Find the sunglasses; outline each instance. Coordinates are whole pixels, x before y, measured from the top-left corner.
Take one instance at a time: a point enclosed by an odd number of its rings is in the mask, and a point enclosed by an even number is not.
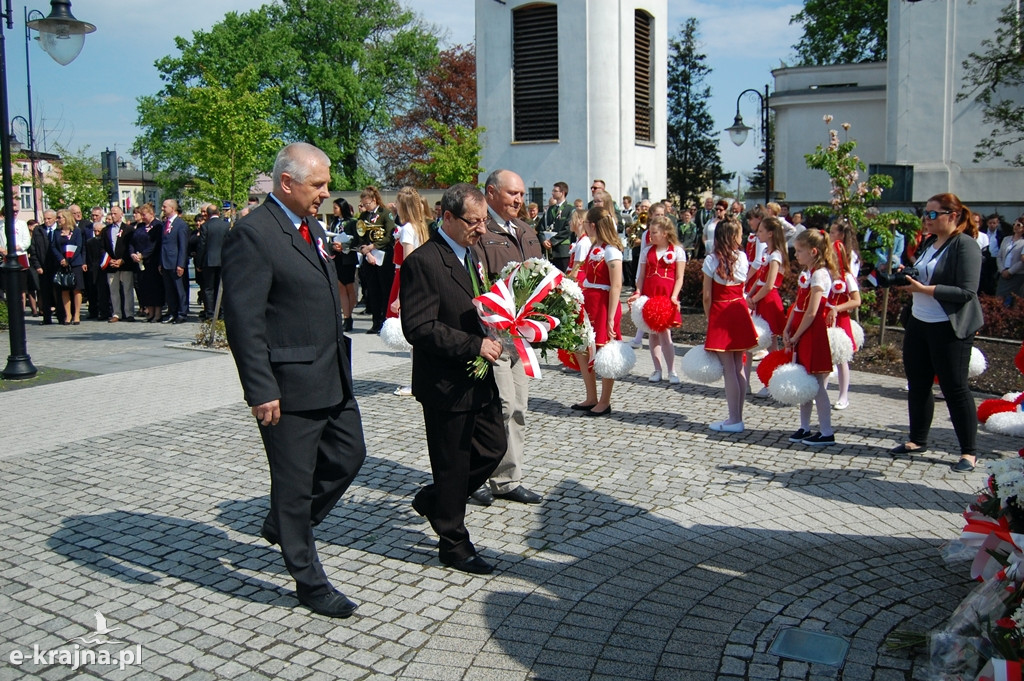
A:
[[[926,211],[921,215],[925,219],[932,220],[936,220],[939,216],[944,215],[948,215],[954,212],[950,210],[942,211],[933,211]]]

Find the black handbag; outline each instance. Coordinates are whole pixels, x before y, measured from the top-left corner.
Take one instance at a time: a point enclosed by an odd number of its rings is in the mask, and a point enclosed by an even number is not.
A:
[[[64,290],[72,290],[76,288],[76,278],[73,271],[69,268],[63,268],[54,274],[54,284],[58,287]]]

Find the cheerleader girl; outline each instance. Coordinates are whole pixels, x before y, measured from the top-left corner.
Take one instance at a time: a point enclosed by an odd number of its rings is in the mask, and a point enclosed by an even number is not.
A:
[[[591,243],[590,239],[585,232],[585,224],[587,212],[585,209],[575,209],[570,217],[570,229],[574,237],[574,243],[570,251],[568,266],[568,276],[582,284],[581,274],[583,265],[589,252]]]
[[[847,259],[846,265],[847,269],[855,278],[859,277],[860,261],[858,240],[855,229],[845,220],[839,220],[831,225],[829,231],[830,242],[841,242],[844,248]]]
[[[839,278],[832,251],[824,232],[813,228],[797,234],[794,243],[796,260],[804,269],[799,278],[797,295],[783,333],[784,348],[795,352],[795,359],[818,381],[818,391],[813,401],[816,405],[820,429],[816,434],[810,431],[811,400],[800,405],[800,427],[788,440],[815,446],[827,446],[835,443],[831,420],[829,400],[826,388],[827,378],[832,369],[831,351],[827,333],[826,309],[826,296],[830,290],[833,276]]]
[[[650,239],[650,247],[644,251],[645,255],[639,264],[637,278],[639,287],[628,300],[631,305],[641,294],[649,298],[657,296],[668,297],[675,305],[675,315],[669,327],[661,331],[650,330],[649,347],[655,370],[649,378],[649,382],[660,382],[663,378],[662,359],[670,384],[677,384],[681,381],[673,369],[675,352],[669,328],[681,327],[681,316],[679,310],[679,296],[682,286],[686,259],[685,252],[678,242],[677,231],[666,216],[660,216],[649,219],[647,233]]]
[[[837,326],[843,330],[850,339],[855,351],[858,349],[853,336],[850,311],[858,308],[862,304],[856,277],[851,270],[847,251],[844,245],[846,234],[853,231],[845,221],[834,223],[830,228],[829,235],[836,258],[839,277],[833,282],[828,299],[828,311],[826,319],[829,327]],[[836,366],[839,389],[839,396],[833,408],[837,410],[846,409],[849,405],[848,395],[850,379],[849,362],[844,362]]]
[[[386,317],[395,319],[400,313],[399,293],[400,289],[400,266],[407,256],[430,237],[423,211],[423,201],[415,188],[407,186],[400,189],[397,195],[397,204],[399,220],[403,223],[396,231],[393,259],[395,270]],[[397,388],[393,394],[400,396],[412,396],[411,386],[405,385]]]
[[[781,336],[786,322],[785,311],[779,291],[784,275],[789,263],[784,229],[781,221],[772,216],[762,216],[756,212],[751,218],[752,225],[756,223],[755,234],[758,240],[764,247],[761,251],[761,262],[748,294],[748,305],[752,313],[760,316],[767,322],[774,340],[774,336]],[[748,353],[744,371],[748,386],[753,357],[752,353]],[[757,397],[769,397],[767,387],[763,387]]]
[[[709,428],[716,431],[739,433],[744,431],[742,415],[746,384],[742,366],[744,353],[756,346],[757,334],[744,297],[743,290],[749,265],[741,244],[742,226],[733,218],[724,218],[716,224],[712,246],[713,252],[705,257],[703,264],[703,306],[708,325],[704,350],[717,353],[723,366],[726,396],[729,415],[726,420],[710,423]]]
[[[592,243],[583,267],[584,277],[582,285],[584,296],[584,307],[595,332],[595,345],[600,348],[612,340],[621,340],[620,325],[621,314],[620,297],[622,282],[622,245],[609,211],[595,206],[586,213],[585,230]],[[596,375],[586,353],[577,353],[576,357],[581,370],[587,395],[583,402],[572,405],[572,409],[584,411],[587,416],[606,416],[611,414],[610,401],[614,379],[602,378],[601,394],[598,399],[596,384]]]

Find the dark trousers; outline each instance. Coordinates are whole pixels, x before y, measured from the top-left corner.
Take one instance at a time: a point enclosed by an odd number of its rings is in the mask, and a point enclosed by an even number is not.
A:
[[[109,309],[109,290],[105,285],[106,295],[103,295],[98,288],[97,281],[91,272],[92,267],[90,267],[90,273],[86,273],[84,280],[84,284],[83,298],[88,304],[88,318],[95,319],[103,316],[104,307]]]
[[[549,260],[558,269],[564,273],[569,271],[568,270],[569,257],[554,257]]]
[[[270,508],[263,526],[264,532],[278,538],[286,567],[296,582],[296,590],[303,595],[319,595],[328,592],[330,583],[318,558],[312,528],[322,522],[354,480],[365,458],[366,451],[358,406],[354,398],[349,399],[328,409],[283,413],[277,425],[259,427],[267,455],[271,478]]]
[[[389,295],[394,275],[394,266],[386,262],[380,266],[364,263],[361,267],[361,274],[364,269],[366,276],[364,282],[365,290],[366,306],[372,317],[372,327],[379,330],[386,318]]]
[[[212,317],[215,308],[217,293],[220,283],[221,267],[208,267],[203,268],[202,273],[203,291],[205,312],[207,317]]]
[[[163,269],[162,274],[164,282],[164,287],[169,316],[186,319],[188,311],[188,296],[186,286],[186,280],[184,276],[177,276],[176,271],[172,270]]]
[[[89,306],[89,311],[90,317],[102,318],[108,318],[113,314],[112,307],[111,293],[106,273],[97,265],[90,265],[89,271],[85,276],[87,282],[91,282],[96,296],[95,300],[90,300]],[[122,312],[117,312],[118,316],[122,316]]]
[[[53,315],[51,308],[55,305],[55,301],[59,301],[59,297],[54,297],[54,289],[53,278],[56,272],[48,268],[43,268],[43,273],[39,275],[40,282],[37,292],[37,304],[42,314],[44,323],[51,323]],[[57,312],[59,322],[63,313],[61,305],[57,305]]]
[[[908,384],[909,440],[920,446],[927,445],[934,409],[933,384],[937,376],[960,447],[961,454],[972,455],[976,454],[977,414],[974,399],[968,384],[967,374],[974,338],[957,339],[949,322],[926,323],[910,317],[904,334],[903,362]]]
[[[487,480],[504,455],[507,443],[500,402],[496,394],[494,400],[477,411],[453,412],[423,404],[425,428],[433,481],[416,495],[416,507],[425,510],[425,515],[439,538],[439,557],[444,561],[458,561],[474,555],[475,551],[465,525],[465,513],[468,496]]]

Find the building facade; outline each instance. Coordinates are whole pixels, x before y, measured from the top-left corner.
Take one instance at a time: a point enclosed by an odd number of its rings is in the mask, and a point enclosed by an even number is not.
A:
[[[667,0],[553,0],[545,3],[532,0],[476,0],[477,94],[479,125],[484,126],[482,164],[487,173],[498,168],[509,168],[522,176],[530,198],[543,206],[554,181],[569,183],[569,199],[589,199],[589,181],[602,178],[613,196],[664,198],[666,190],[666,124],[665,117],[668,19]]]

